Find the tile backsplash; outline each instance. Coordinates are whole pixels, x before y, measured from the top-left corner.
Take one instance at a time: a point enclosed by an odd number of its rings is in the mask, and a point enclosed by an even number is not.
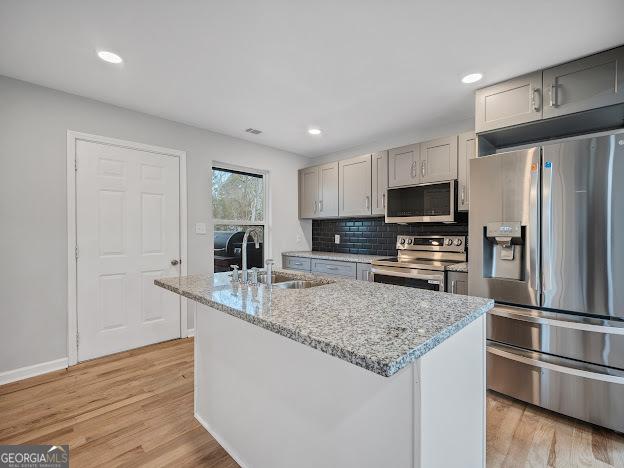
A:
[[[468,235],[468,213],[458,213],[457,217],[458,221],[452,224],[437,223],[393,224],[386,224],[383,217],[316,220],[312,220],[312,250],[345,253],[354,253],[374,255],[392,256],[396,255],[396,235]],[[334,244],[334,238],[336,234],[340,235],[340,244]]]

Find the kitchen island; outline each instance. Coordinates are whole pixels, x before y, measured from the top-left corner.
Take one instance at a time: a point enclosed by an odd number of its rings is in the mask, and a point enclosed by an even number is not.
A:
[[[156,280],[156,284],[198,302],[195,320],[195,416],[242,467],[379,467],[485,466],[485,312],[494,306],[491,300],[360,281],[324,277],[278,270],[276,280],[302,280],[313,286],[305,289],[242,285],[230,282],[229,273]]]

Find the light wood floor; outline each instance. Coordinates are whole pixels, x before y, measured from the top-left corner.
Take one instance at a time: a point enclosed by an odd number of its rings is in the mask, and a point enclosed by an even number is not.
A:
[[[108,466],[176,466],[234,467],[238,466],[217,443],[193,418],[193,339],[185,339],[168,342],[91,361],[71,368],[0,387],[0,444],[22,444],[29,443],[70,444],[71,467]],[[624,467],[624,436],[592,426],[492,393],[488,395],[487,467],[544,467],[609,466]]]

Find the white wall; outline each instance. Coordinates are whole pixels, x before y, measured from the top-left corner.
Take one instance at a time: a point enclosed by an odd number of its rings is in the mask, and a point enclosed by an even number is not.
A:
[[[384,136],[376,140],[372,141],[356,146],[314,158],[314,164],[318,164],[335,161],[373,152],[380,151],[430,140],[436,138],[448,136],[474,130],[474,120],[470,119],[451,123],[442,127],[437,127],[425,130],[408,130]]]
[[[310,160],[294,154],[57,91],[0,76],[0,159],[2,163],[0,174],[0,241],[3,266],[0,273],[0,372],[67,357],[67,320],[66,131],[73,130],[187,151],[188,217],[188,270],[190,274],[212,271],[212,235],[195,235],[195,222],[211,222],[211,170],[212,160],[271,171],[271,248],[273,257],[279,262],[281,251],[311,248],[311,222],[298,220],[297,193],[297,169],[311,164]],[[241,130],[249,123],[241,122]]]

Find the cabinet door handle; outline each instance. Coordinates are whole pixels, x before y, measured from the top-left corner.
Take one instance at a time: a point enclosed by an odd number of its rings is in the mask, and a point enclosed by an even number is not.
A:
[[[425,161],[422,161],[421,164],[421,173],[422,177],[425,177]]]
[[[463,205],[465,202],[465,185],[462,185],[461,196],[461,204]]]
[[[416,177],[415,173],[415,169],[416,161],[412,162],[410,172],[411,178],[415,178]]]
[[[367,210],[370,209],[370,197],[368,196],[365,197],[366,208]]]
[[[540,88],[534,88],[532,94],[531,103],[533,108],[535,112],[539,112],[541,105],[541,97]],[[537,97],[539,99],[536,99],[536,95]]]
[[[371,280],[371,272],[372,271],[368,270],[366,272],[366,281],[370,282]]]
[[[456,292],[456,280],[452,280],[451,283],[451,293],[455,294]]]
[[[386,195],[384,192],[382,195],[382,206],[384,210],[386,207]]]
[[[319,202],[319,211],[322,212],[323,210],[323,202],[321,199]]]
[[[314,206],[313,204],[314,208],[314,213],[318,212],[317,211],[317,201],[314,201]]]
[[[338,270],[338,267],[332,266],[327,266],[328,271],[329,270],[334,270],[332,271]]]
[[[549,103],[550,107],[556,107],[558,106],[557,101],[557,86],[554,82],[550,87],[550,92]]]

